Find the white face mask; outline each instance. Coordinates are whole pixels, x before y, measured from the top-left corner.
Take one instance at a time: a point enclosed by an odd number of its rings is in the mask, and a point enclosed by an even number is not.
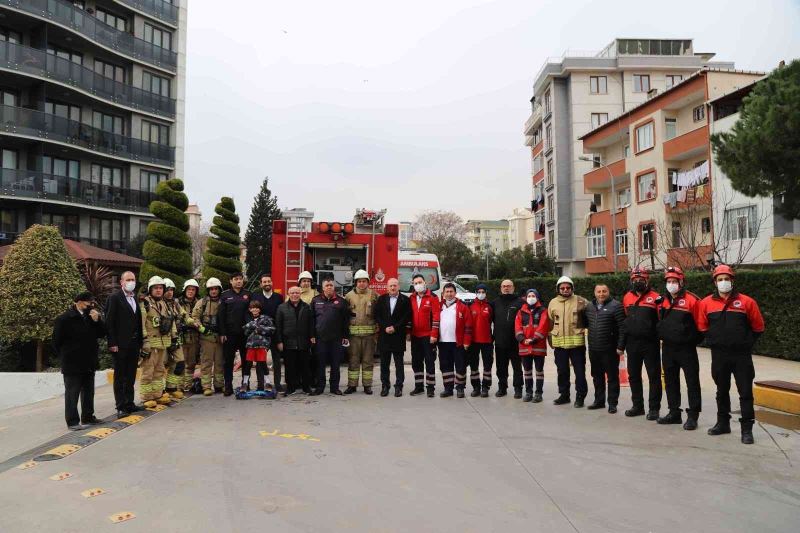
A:
[[[537,298],[534,296],[532,296],[527,298],[527,302],[530,306],[534,306],[537,302]]]
[[[666,288],[669,293],[673,295],[680,291],[680,285],[677,283],[671,282],[667,282],[666,284]]]
[[[448,306],[452,305],[456,300],[456,298],[449,298],[445,300]]]
[[[413,285],[416,292],[421,293],[425,292],[426,288],[426,285],[423,283],[417,283]]]
[[[477,299],[482,301],[486,299],[486,294],[484,293],[479,293],[476,295]]]
[[[130,293],[134,291],[136,286],[136,282],[134,281],[129,281],[124,284],[124,289],[125,291]]]
[[[718,282],[717,283],[717,288],[720,293],[722,293],[726,294],[731,292],[732,288],[732,282],[729,280],[722,280]]]

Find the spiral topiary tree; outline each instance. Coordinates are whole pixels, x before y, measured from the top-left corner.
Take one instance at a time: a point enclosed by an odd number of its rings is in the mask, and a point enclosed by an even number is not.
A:
[[[150,223],[147,228],[147,236],[142,251],[145,260],[140,269],[139,277],[142,284],[155,275],[172,279],[179,288],[192,273],[191,240],[187,232],[189,228],[189,220],[185,212],[188,205],[188,197],[183,193],[184,187],[181,179],[171,179],[158,184],[156,191],[159,199],[152,202],[149,209],[159,220]]]
[[[239,217],[235,212],[235,205],[233,199],[228,197],[222,197],[220,201],[214,208],[217,215],[213,219],[213,224],[209,232],[214,235],[207,240],[207,249],[204,255],[204,262],[203,275],[206,280],[211,277],[216,277],[221,281],[224,287],[228,286],[231,274],[242,271],[242,265],[240,259],[240,236]]]

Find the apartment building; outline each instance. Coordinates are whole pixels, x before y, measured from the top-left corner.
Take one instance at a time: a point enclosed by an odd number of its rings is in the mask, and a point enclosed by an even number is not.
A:
[[[596,199],[597,212],[584,213],[582,230],[585,234],[585,271],[590,274],[623,271],[636,265],[654,269],[676,264],[686,269],[704,265],[715,258],[714,250],[719,248],[719,229],[714,229],[712,205],[730,205],[712,178],[714,168],[709,140],[710,129],[707,102],[746,86],[763,77],[763,73],[704,68],[672,87],[581,136],[584,153],[593,155],[597,167],[584,173],[582,179],[583,193]]]
[[[0,151],[3,159],[0,174],[0,244],[12,243],[18,234],[35,223],[56,225],[65,237],[124,253],[129,239],[144,231],[153,216],[147,211],[158,183],[172,177],[183,177],[184,152],[186,1],[170,0],[28,0],[0,2]]]
[[[532,201],[536,242],[545,242],[548,253],[553,256],[565,274],[581,274],[585,272],[585,249],[584,220],[592,201],[599,202],[603,200],[583,190],[583,175],[597,165],[592,155],[585,156],[579,136],[628,111],[654,95],[664,92],[706,66],[733,68],[733,63],[712,62],[713,53],[695,52],[692,39],[628,39],[618,38],[599,52],[565,52],[562,57],[548,59],[538,72],[533,85],[532,112],[524,126],[525,144],[531,147]]]
[[[513,209],[512,215],[508,217],[508,233],[507,240],[509,249],[519,248],[523,248],[529,244],[533,244],[535,239],[534,234],[534,220],[535,216],[531,210],[523,208]]]
[[[508,236],[508,232],[509,224],[508,220],[468,220],[466,223],[467,230],[466,239],[466,244],[473,252],[480,253],[484,253],[488,250],[494,253],[499,253],[509,249]]]

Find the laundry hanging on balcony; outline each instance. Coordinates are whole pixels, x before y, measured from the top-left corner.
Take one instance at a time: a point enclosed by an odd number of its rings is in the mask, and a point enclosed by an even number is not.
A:
[[[706,181],[709,176],[709,162],[705,161],[702,165],[692,169],[680,172],[673,173],[672,178],[672,184],[682,188],[693,187]]]

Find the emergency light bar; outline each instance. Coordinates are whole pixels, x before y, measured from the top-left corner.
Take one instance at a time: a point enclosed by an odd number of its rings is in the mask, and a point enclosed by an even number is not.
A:
[[[320,222],[318,226],[319,233],[346,234],[350,234],[354,233],[354,223],[328,222]]]

